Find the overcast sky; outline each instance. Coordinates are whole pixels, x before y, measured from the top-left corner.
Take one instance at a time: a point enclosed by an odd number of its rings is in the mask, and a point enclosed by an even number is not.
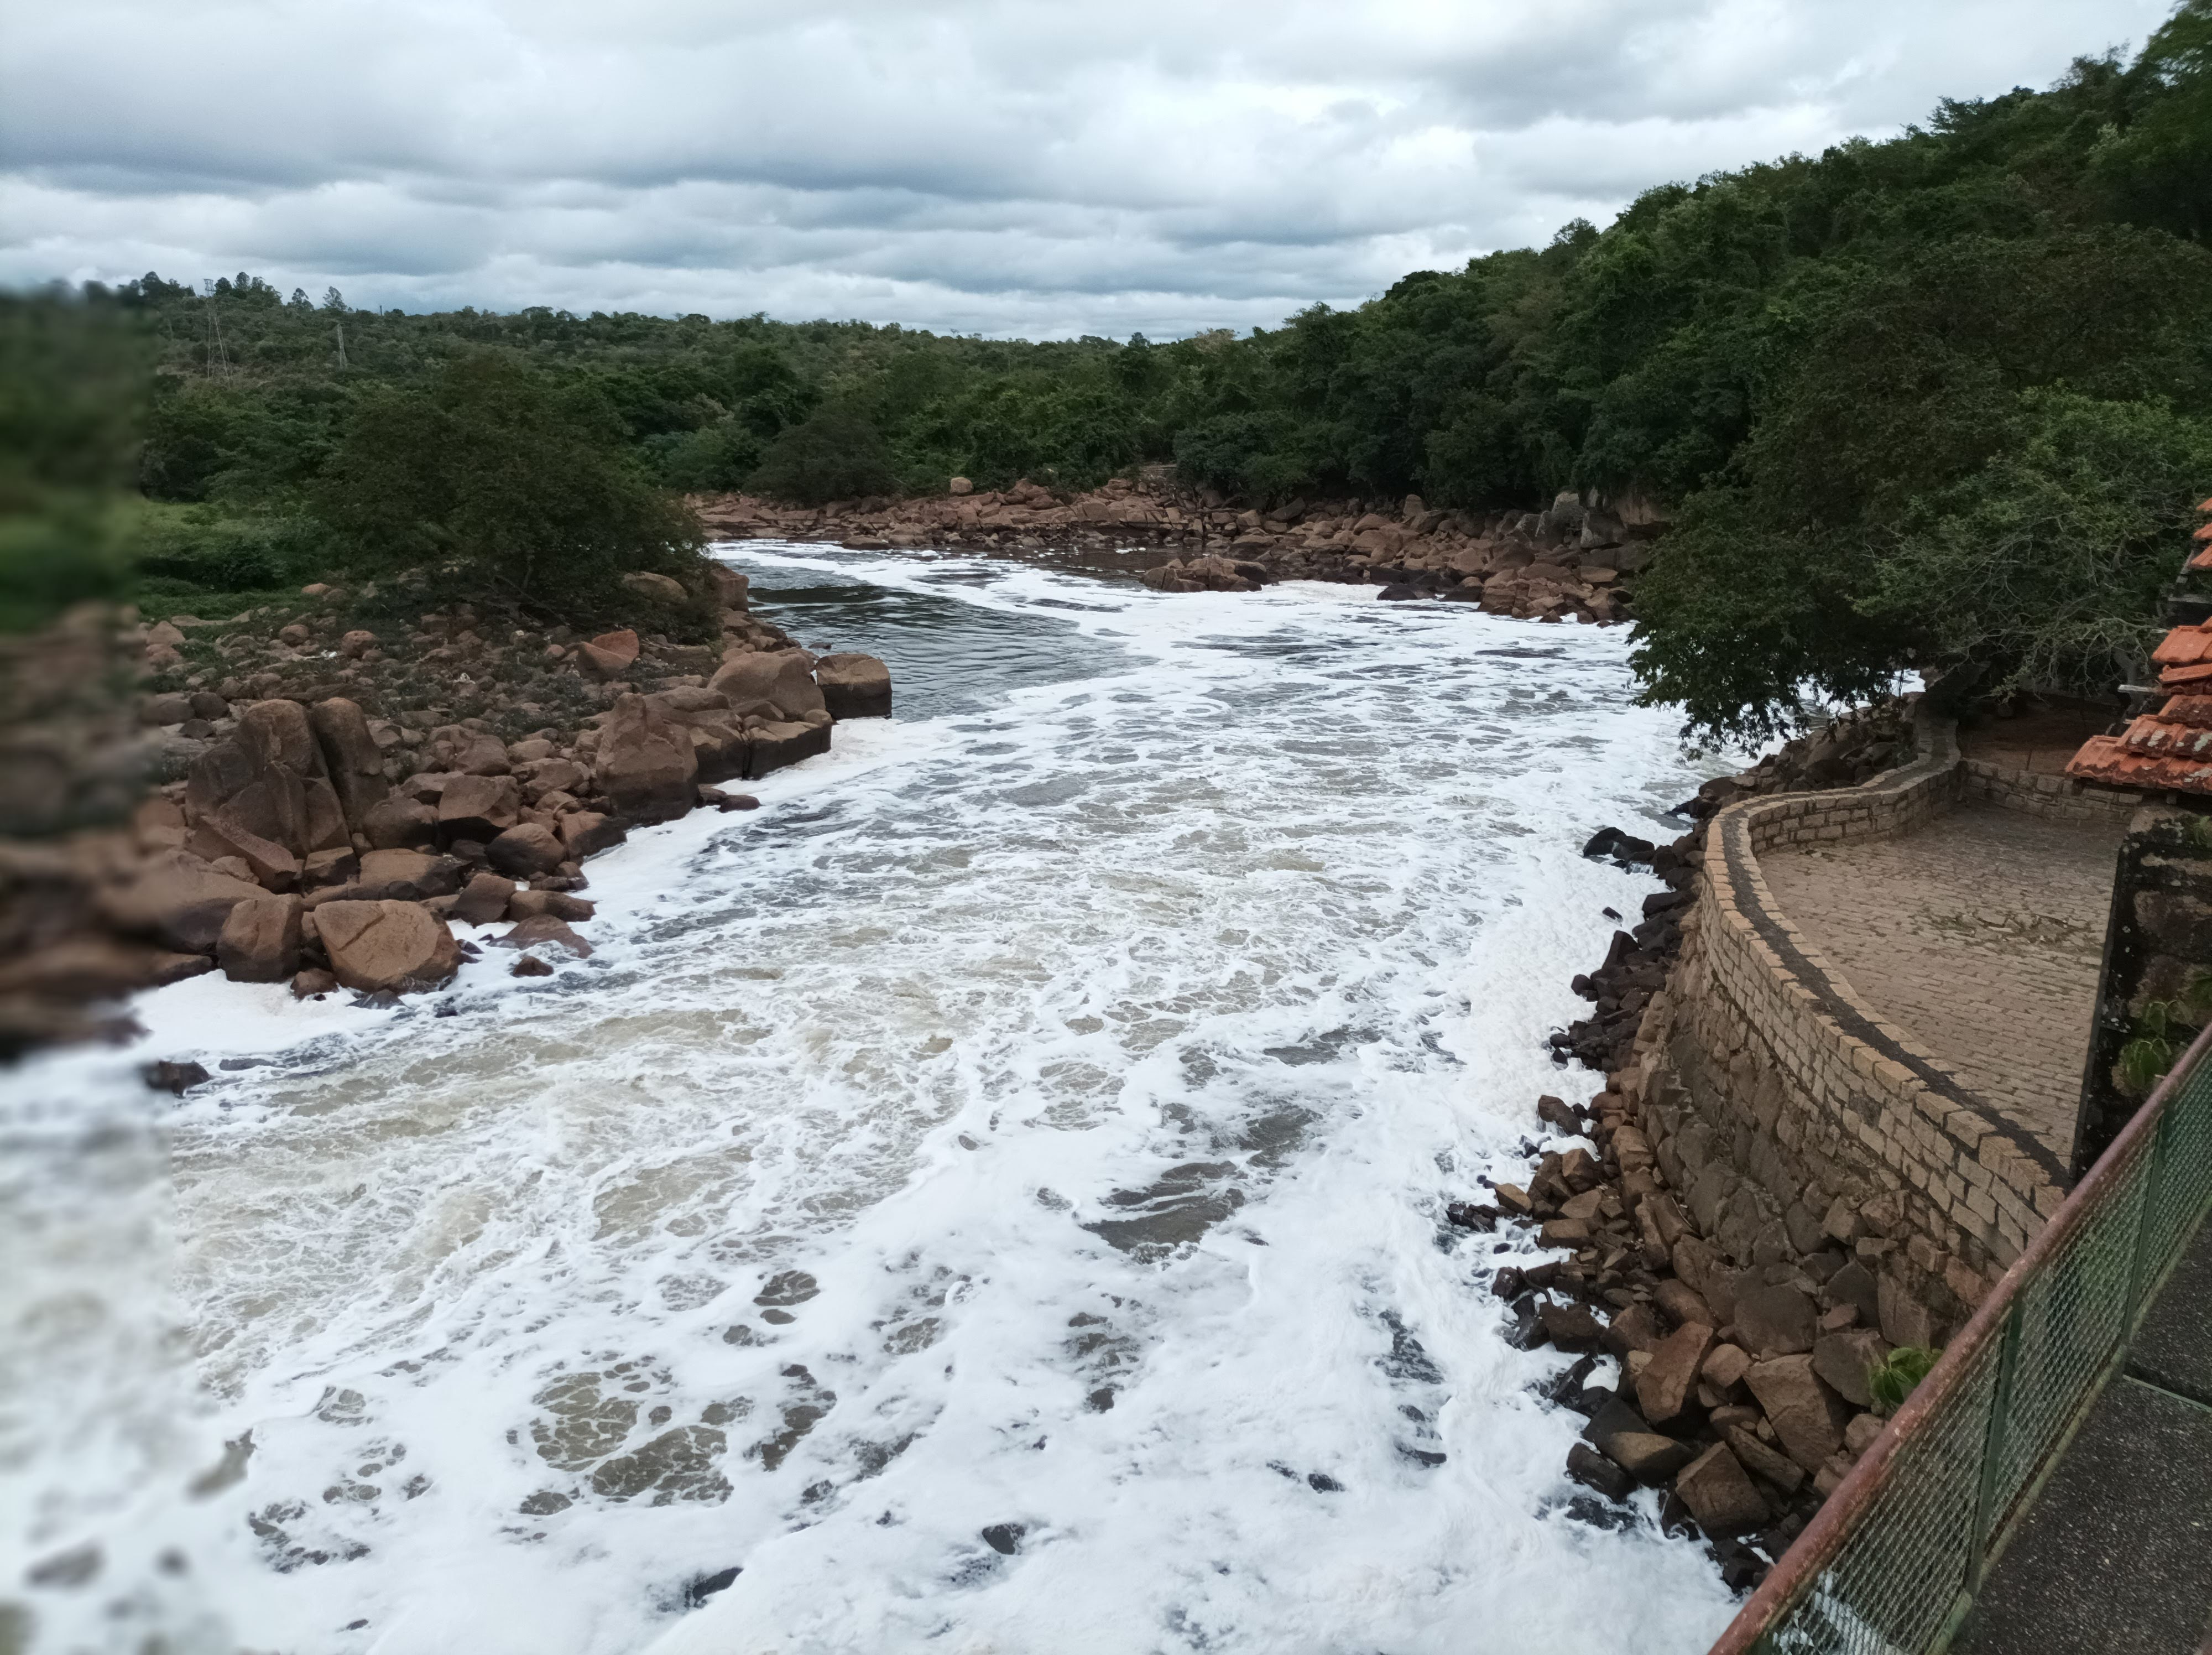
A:
[[[257,272],[286,289],[338,285],[355,306],[521,307],[852,318],[984,334],[1180,336],[1207,326],[1271,325],[1306,303],[1357,304],[1411,269],[1453,267],[1480,251],[1541,242],[1577,214],[1602,223],[1641,188],[1919,120],[1940,99],[2049,84],[2075,55],[2141,40],[2166,14],[2167,0],[1463,0],[1455,4],[1133,0],[1065,5],[787,0],[70,0],[10,6],[0,49],[0,282]]]

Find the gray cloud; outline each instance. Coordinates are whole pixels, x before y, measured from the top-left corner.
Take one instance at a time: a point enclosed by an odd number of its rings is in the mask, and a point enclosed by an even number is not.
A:
[[[1355,304],[1413,267],[1449,267],[1482,250],[1545,240],[1569,216],[1607,217],[1643,188],[1920,119],[1942,95],[1986,95],[2056,78],[2071,58],[2148,33],[2166,0],[1550,0],[1547,5],[1127,1],[1110,9],[960,0],[800,4],[795,0],[596,0],[81,1],[15,18],[0,42],[0,282],[255,271],[285,288],[341,283],[354,303],[849,316],[986,334],[1185,333],[1204,326],[1267,325],[1313,300]]]

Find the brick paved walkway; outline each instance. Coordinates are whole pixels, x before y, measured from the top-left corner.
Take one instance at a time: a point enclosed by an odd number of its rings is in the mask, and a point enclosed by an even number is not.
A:
[[[1960,1081],[2034,1129],[2063,1160],[2069,1159],[2121,825],[2089,827],[2053,822],[1990,806],[1963,805],[1917,832],[1891,840],[1764,854],[1760,864],[1775,901],[1873,1010],[1960,1075]]]

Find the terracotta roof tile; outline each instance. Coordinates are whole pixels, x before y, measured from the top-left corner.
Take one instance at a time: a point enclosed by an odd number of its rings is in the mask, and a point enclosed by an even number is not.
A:
[[[2192,538],[2202,541],[2212,541],[2212,521],[2200,526],[2194,531]]]
[[[2159,681],[2161,687],[2178,692],[2182,690],[2212,684],[2212,660],[2188,666],[2167,668],[2160,672]]]
[[[2203,513],[2212,514],[2212,497],[2208,497],[2205,501],[2200,502],[2197,508]]]
[[[2185,666],[2202,661],[2212,652],[2212,633],[2199,624],[2172,629],[2151,656],[2154,662],[2163,666]]]
[[[2197,729],[2212,729],[2212,695],[2191,694],[2174,696],[2155,716],[2160,721]]]
[[[2204,550],[2195,553],[2189,560],[2185,567],[2193,570],[2212,569],[2212,546],[2209,546]]]
[[[2128,738],[2091,737],[2066,767],[2068,775],[2077,779],[2152,791],[2168,790],[2212,794],[2212,762],[2173,755],[2150,755],[2130,750],[2136,733],[2132,726]]]
[[[2212,764],[2212,730],[2166,719],[2161,715],[2143,715],[2133,721],[2121,740],[2130,752],[2158,757],[2179,757]]]

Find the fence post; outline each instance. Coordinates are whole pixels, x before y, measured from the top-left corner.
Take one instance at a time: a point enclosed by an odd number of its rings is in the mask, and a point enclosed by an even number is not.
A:
[[[1996,1371],[1990,1391],[1990,1416],[1985,1430],[1978,1487],[1962,1589],[1970,1601],[1979,1593],[1985,1571],[1990,1532],[1997,1515],[1994,1509],[2004,1450],[2007,1446],[2012,1391],[2021,1334],[2021,1296],[2016,1296],[2008,1311],[2001,1338]]]

